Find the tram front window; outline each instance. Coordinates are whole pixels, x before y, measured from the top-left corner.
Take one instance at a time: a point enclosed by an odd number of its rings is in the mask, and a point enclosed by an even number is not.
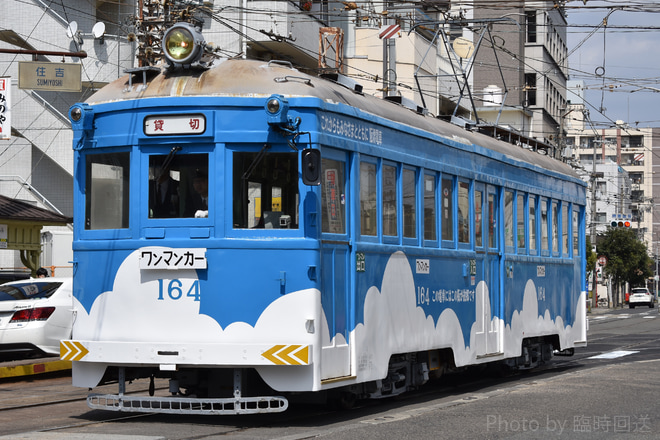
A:
[[[149,218],[201,218],[208,217],[209,205],[208,154],[183,154],[174,149],[167,155],[150,155],[149,160]]]
[[[259,152],[235,152],[233,156],[233,224],[235,229],[261,228],[270,229],[297,229],[299,224],[298,215],[299,198],[298,189],[298,157],[296,153],[272,153],[265,147]]]
[[[86,157],[85,229],[91,230],[128,228],[129,210],[130,183],[129,179],[130,155],[128,151],[118,153],[91,154]]]

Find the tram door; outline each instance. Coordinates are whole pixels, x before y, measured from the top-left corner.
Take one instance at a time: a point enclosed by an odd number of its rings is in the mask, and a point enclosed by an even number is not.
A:
[[[329,340],[324,337],[322,349],[321,376],[322,380],[349,376],[351,372],[351,365],[349,341],[351,284],[350,279],[350,245],[347,209],[349,205],[346,195],[347,183],[347,167],[344,154],[330,155],[325,151],[322,161],[321,210],[322,237],[321,248],[321,300],[329,331]]]
[[[475,191],[483,197],[483,279],[486,285],[482,282],[477,290],[477,324],[476,341],[477,357],[496,355],[502,353],[502,331],[503,321],[499,319],[495,320],[492,318],[501,316],[500,310],[502,306],[502,294],[500,286],[500,273],[503,245],[500,241],[499,193],[496,187],[488,185],[477,186]]]

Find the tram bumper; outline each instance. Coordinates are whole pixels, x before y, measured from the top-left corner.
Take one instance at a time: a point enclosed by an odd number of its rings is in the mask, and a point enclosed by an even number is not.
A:
[[[63,340],[60,347],[60,359],[73,361],[73,386],[95,388],[100,382],[108,366],[117,367],[119,390],[118,394],[90,394],[87,399],[89,408],[125,412],[222,415],[282,412],[288,408],[288,400],[281,396],[242,396],[243,373],[246,369],[275,368],[284,373],[288,369],[290,375],[297,375],[300,369],[312,365],[312,345],[300,344],[244,344],[210,343],[188,344],[164,343],[147,343]],[[153,396],[153,377],[150,384],[150,396],[126,395],[127,370],[136,368],[149,368],[163,372],[166,378],[168,373],[183,370],[206,369],[230,369],[233,377],[232,395],[228,397],[197,397],[178,394],[176,380],[170,379],[170,396]]]
[[[179,366],[242,366],[249,367],[283,365],[303,366],[312,364],[312,346],[307,344],[274,344],[262,343],[256,344],[240,343],[186,343],[184,348],[182,344],[172,343],[85,341],[65,340],[60,343],[60,359],[65,360],[83,362],[134,365],[158,365],[161,370],[171,370]]]

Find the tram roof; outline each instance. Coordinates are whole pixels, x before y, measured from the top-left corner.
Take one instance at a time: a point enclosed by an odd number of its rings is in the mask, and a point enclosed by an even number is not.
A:
[[[579,179],[577,173],[568,165],[555,159],[465,128],[431,116],[420,114],[397,103],[386,101],[377,97],[359,93],[333,81],[303,73],[283,63],[254,60],[224,59],[217,62],[207,70],[180,70],[171,72],[154,66],[142,69],[135,69],[98,91],[87,100],[89,105],[128,100],[187,96],[260,97],[266,98],[276,93],[288,97],[315,97],[329,103],[342,103],[383,118],[431,132],[462,144],[481,146],[505,155],[511,158]]]

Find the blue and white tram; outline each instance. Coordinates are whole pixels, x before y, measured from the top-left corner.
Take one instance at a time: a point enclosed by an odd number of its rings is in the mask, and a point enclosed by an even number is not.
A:
[[[548,360],[556,350],[566,353],[586,344],[585,275],[585,185],[568,166],[542,155],[360,93],[355,89],[302,73],[283,63],[225,59],[208,68],[137,69],[71,108],[75,168],[74,291],[77,314],[71,340],[62,341],[61,358],[73,361],[73,385],[90,388],[118,380],[118,394],[89,394],[90,407],[119,411],[227,414],[284,411],[291,393],[329,391],[344,399],[387,397],[415,388],[443,370],[497,361],[527,369]],[[169,393],[138,396],[125,394],[126,380],[169,378]]]

